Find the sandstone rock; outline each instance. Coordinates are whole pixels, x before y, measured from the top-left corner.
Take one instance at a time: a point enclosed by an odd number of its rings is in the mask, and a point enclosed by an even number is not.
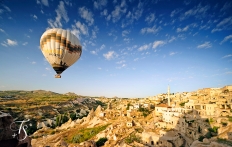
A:
[[[205,138],[203,139],[203,143],[209,144],[210,143],[209,139]]]

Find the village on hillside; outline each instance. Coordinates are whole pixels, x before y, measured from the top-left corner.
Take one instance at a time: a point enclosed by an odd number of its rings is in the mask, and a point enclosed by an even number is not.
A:
[[[83,117],[79,117],[76,119],[70,119],[66,122],[55,127],[50,127],[55,124],[58,119],[45,119],[47,121],[37,122],[37,131],[30,135],[32,139],[30,144],[34,147],[51,147],[55,146],[74,147],[96,147],[100,146],[111,147],[204,147],[227,147],[232,146],[232,84],[221,88],[203,88],[192,92],[172,93],[170,87],[167,88],[167,92],[162,94],[145,98],[135,98],[131,99],[127,98],[104,98],[106,97],[96,98],[81,99],[59,105],[59,107],[74,107],[75,103],[88,103],[86,102],[96,103],[96,100],[108,105],[104,107],[100,105],[95,109],[81,109],[76,115],[83,115]],[[43,115],[43,111],[40,111],[41,115]]]

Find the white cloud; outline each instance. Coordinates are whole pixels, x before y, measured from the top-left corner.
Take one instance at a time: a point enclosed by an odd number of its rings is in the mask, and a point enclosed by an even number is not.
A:
[[[232,54],[229,54],[222,57],[223,58],[227,58],[232,57]]]
[[[84,24],[80,24],[82,23],[78,21],[76,24],[76,27],[80,30],[83,35],[88,35],[88,29],[86,25]]]
[[[48,0],[37,0],[37,4],[43,4],[43,5],[48,7],[49,5]]]
[[[1,45],[7,47],[7,44],[5,43],[1,43]]]
[[[35,15],[31,15],[31,17],[35,20],[37,20],[39,18]]]
[[[28,44],[28,42],[25,42],[21,45],[25,45],[24,46]]]
[[[3,43],[6,44],[9,46],[16,46],[17,45],[17,41],[13,41],[13,40],[8,39],[6,40],[8,41]]]
[[[143,3],[141,2],[139,2],[136,8],[135,6],[130,12],[129,10],[126,16],[126,19],[124,19],[122,24],[122,28],[124,28],[129,25],[132,24],[133,24],[134,21],[139,19],[142,15],[143,11]],[[124,10],[126,10],[125,8]],[[125,12],[126,14],[126,11]]]
[[[145,21],[149,23],[153,22],[155,19],[155,14],[153,13],[151,14],[145,18]]]
[[[94,51],[90,51],[91,54],[97,55],[97,52],[93,50]]]
[[[32,62],[30,63],[32,64],[36,64],[36,62],[34,61]]]
[[[110,51],[107,53],[102,55],[108,60],[110,60],[116,57],[117,57],[116,51],[115,53],[114,51]]]
[[[90,11],[85,7],[81,7],[80,9],[79,7],[79,13],[82,18],[85,19],[86,23],[87,22],[89,26],[93,25],[94,21],[92,12]]]
[[[146,27],[147,28],[142,28],[141,31],[142,34],[149,33],[153,33],[154,34],[161,30],[161,27],[156,28],[155,24],[152,28]]]
[[[126,64],[122,64],[122,65],[115,68],[120,69],[126,67]]]
[[[122,30],[122,35],[123,37],[127,36],[130,32],[131,31],[125,30],[123,32]]]
[[[229,35],[225,37],[220,43],[221,44],[229,40],[230,40],[231,43],[232,41],[232,35]]]
[[[140,58],[135,58],[134,61],[138,61],[139,59]]]
[[[139,51],[141,51],[149,49],[151,47],[151,43],[147,44],[146,44],[138,48]]]
[[[154,41],[153,44],[152,48],[154,49],[158,47],[159,46],[164,46],[162,45],[167,44],[163,41]]]
[[[50,71],[50,68],[46,67],[45,69],[49,71]]]
[[[103,50],[105,47],[104,43],[102,46],[101,44],[100,50]]]
[[[227,26],[232,25],[232,15],[231,17],[225,18],[220,22],[217,24],[217,27]]]
[[[94,8],[99,9],[100,9],[105,6],[107,5],[107,0],[96,0],[98,1],[94,1]]]
[[[60,2],[57,9],[55,10],[57,15],[54,22],[52,19],[48,19],[48,25],[49,23],[50,27],[55,28],[62,28],[62,24],[61,22],[62,18],[64,19],[66,23],[69,21],[69,16],[68,18],[67,12],[65,8],[64,2],[62,1],[60,1]]]
[[[176,32],[178,33],[181,32],[186,32],[189,28],[188,24],[187,26],[181,29],[182,28],[177,28]]]
[[[212,47],[212,44],[209,42],[205,42],[205,43],[198,45],[197,48],[208,48]]]
[[[122,15],[126,13],[127,10],[126,5],[127,7],[126,2],[125,0],[122,0],[120,5],[116,5],[115,8],[111,13],[112,20],[113,22],[117,22],[121,17]]]
[[[124,38],[123,41],[126,41],[124,42],[128,43],[132,40],[129,38]]]
[[[103,68],[99,67],[98,66],[98,70],[101,70]]]
[[[108,15],[108,13],[107,9],[104,9],[101,13],[101,15],[106,16]]]
[[[215,28],[210,32],[212,33],[222,31],[222,29]]]
[[[170,15],[170,17],[173,17],[177,14],[181,12],[181,10],[179,9],[175,9],[177,10],[173,10]]]
[[[78,21],[78,22],[75,23],[75,25],[72,25],[72,30],[71,31],[75,36],[76,34],[77,38],[79,38],[81,41],[81,34],[86,35],[84,36],[88,36],[89,35],[88,28],[84,23],[82,25],[82,23]]]
[[[225,18],[216,25],[216,28],[215,28],[211,31],[212,33],[217,32],[224,30],[230,30],[232,26],[232,16]]]
[[[169,43],[177,39],[175,38],[177,37],[172,36],[170,40],[168,41]]]
[[[92,39],[97,38],[97,34],[99,30],[99,29],[96,25],[93,30],[92,28],[92,36],[91,37]]]
[[[178,53],[176,52],[170,52],[169,55],[172,56]]]
[[[116,62],[116,64],[122,64],[126,62],[125,60],[121,60],[121,61]]]
[[[210,9],[210,6],[209,5],[203,6],[201,6],[201,2],[199,5],[185,12],[180,18],[180,20],[183,20],[191,16],[194,16],[198,18],[202,18],[202,17],[206,16],[206,12]]]

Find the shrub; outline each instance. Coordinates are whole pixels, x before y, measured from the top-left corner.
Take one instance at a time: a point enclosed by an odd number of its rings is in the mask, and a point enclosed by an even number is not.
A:
[[[96,143],[97,147],[103,146],[108,139],[104,137],[105,138],[100,138]]]
[[[205,137],[203,136],[201,136],[197,139],[202,142]]]

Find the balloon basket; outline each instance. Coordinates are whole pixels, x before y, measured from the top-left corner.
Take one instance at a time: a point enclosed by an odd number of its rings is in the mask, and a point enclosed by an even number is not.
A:
[[[61,75],[57,74],[56,76],[55,74],[55,78],[61,78]]]

